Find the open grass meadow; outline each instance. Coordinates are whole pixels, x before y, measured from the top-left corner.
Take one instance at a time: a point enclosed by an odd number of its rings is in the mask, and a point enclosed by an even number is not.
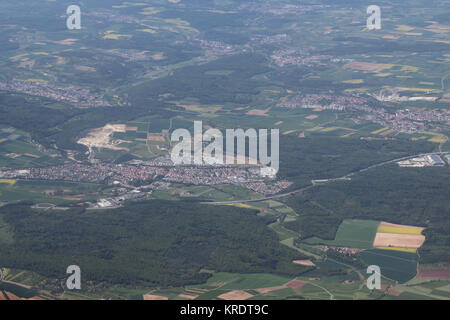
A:
[[[413,253],[388,250],[373,249],[362,251],[360,254],[363,261],[370,265],[376,265],[380,267],[382,277],[398,281],[400,283],[404,283],[414,278],[417,274],[418,258],[417,253]]]
[[[379,221],[366,220],[352,219],[345,219],[341,224],[336,234],[336,238],[333,240],[323,240],[319,238],[315,237],[304,240],[303,242],[307,244],[324,244],[334,246],[350,247],[355,248],[368,249],[373,248],[373,241],[375,237],[379,223]]]

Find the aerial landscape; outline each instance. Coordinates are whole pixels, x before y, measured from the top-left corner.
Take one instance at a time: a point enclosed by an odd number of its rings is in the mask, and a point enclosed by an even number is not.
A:
[[[372,2],[352,0],[129,0],[56,1],[52,0],[0,1],[0,300],[233,300],[450,300],[450,0],[379,0]]]

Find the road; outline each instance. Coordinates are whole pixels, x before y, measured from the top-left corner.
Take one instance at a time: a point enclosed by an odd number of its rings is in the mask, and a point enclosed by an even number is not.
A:
[[[442,148],[448,140],[448,138],[449,137],[445,136],[444,141],[442,141],[439,145],[439,152],[442,153],[443,153]]]
[[[337,178],[314,180],[311,181],[311,185],[282,194],[278,194],[261,198],[255,199],[248,199],[227,201],[211,202],[201,202],[204,204],[215,204],[219,205],[223,204],[244,203],[259,202],[269,200],[277,199],[287,197],[294,194],[301,193],[306,190],[310,189],[318,185],[322,185],[330,182],[339,181],[351,180],[351,177],[357,174],[362,173],[375,168],[400,161],[408,160],[413,158],[426,156],[429,155],[441,155],[449,153],[445,152],[439,151],[441,152],[424,153],[403,157],[383,162],[373,165],[367,167],[350,173],[341,177]]]

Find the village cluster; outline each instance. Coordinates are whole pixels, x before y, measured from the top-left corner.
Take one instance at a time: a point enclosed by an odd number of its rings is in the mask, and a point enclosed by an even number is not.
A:
[[[364,113],[361,118],[390,128],[394,131],[408,133],[422,132],[428,128],[432,124],[437,122],[450,124],[450,111],[432,110],[417,110],[403,109],[393,112],[383,107],[377,106],[378,107],[370,106],[368,98],[357,95],[341,95],[319,94],[302,94],[300,93],[287,100],[280,103],[276,106],[287,108],[308,108],[320,110],[331,110],[338,111],[351,110],[359,111]]]
[[[42,81],[37,82],[35,81],[29,81],[13,80],[9,82],[0,82],[0,91],[6,91],[15,92],[42,97],[71,104],[80,107],[107,107],[111,105],[105,100],[102,95],[93,93],[89,89],[73,86],[58,86]]]
[[[0,178],[7,179],[62,181],[105,184],[122,188],[120,193],[117,197],[118,201],[109,201],[116,206],[118,202],[144,196],[141,188],[153,190],[155,186],[160,187],[162,182],[165,187],[173,183],[210,186],[224,184],[230,184],[243,187],[259,193],[270,195],[277,193],[289,187],[292,183],[288,181],[277,181],[264,175],[264,171],[259,167],[228,166],[212,167],[182,166],[174,166],[168,157],[162,157],[155,160],[146,162],[133,160],[126,164],[113,164],[105,163],[87,164],[72,162],[67,162],[62,165],[43,168],[15,169],[3,169],[0,173]]]

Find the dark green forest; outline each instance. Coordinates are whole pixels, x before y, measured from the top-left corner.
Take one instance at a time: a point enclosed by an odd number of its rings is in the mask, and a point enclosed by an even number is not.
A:
[[[358,171],[372,165],[399,158],[406,156],[429,152],[433,151],[435,147],[432,143],[426,142],[414,142],[407,140],[374,140],[370,141],[353,138],[326,137],[314,136],[301,139],[294,136],[280,136],[280,165],[279,178],[295,182],[290,189],[310,185],[312,179],[323,179],[338,178],[350,173]]]
[[[67,266],[74,264],[79,265],[82,271],[84,280],[96,283],[103,282],[113,284],[159,286],[178,286],[204,282],[211,274],[199,272],[203,269],[243,273],[267,272],[295,276],[310,269],[293,264],[292,259],[304,258],[301,254],[280,244],[277,235],[267,227],[271,219],[257,216],[254,210],[216,206],[209,206],[187,202],[155,201],[131,203],[120,209],[92,211],[81,209],[73,209],[66,211],[44,211],[34,210],[27,204],[8,205],[0,209],[0,215],[13,231],[14,244],[1,246],[0,251],[3,267],[11,267],[33,271],[44,276],[55,278],[64,278]]]

